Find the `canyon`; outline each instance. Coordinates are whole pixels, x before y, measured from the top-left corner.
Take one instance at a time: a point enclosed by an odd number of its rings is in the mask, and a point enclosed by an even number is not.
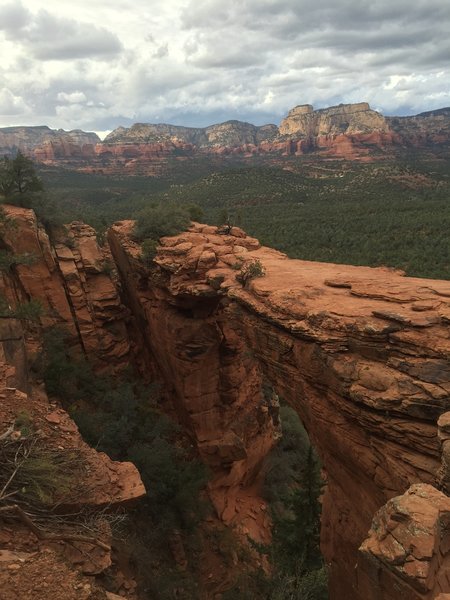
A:
[[[432,151],[449,145],[450,137],[450,108],[404,117],[385,117],[364,102],[314,110],[311,105],[300,105],[292,109],[281,122],[279,127],[273,124],[258,126],[235,120],[202,128],[157,124],[137,123],[128,128],[119,126],[101,142],[96,133],[87,133],[77,130],[67,132],[46,127],[12,127],[0,129],[0,151],[2,155],[15,153],[20,150],[39,163],[49,166],[58,166],[79,171],[112,174],[159,176],[169,170],[171,161],[177,163],[199,158],[212,160],[265,158],[269,160],[290,156],[312,155],[328,159],[343,159],[363,161],[392,157],[394,153],[416,148]]]
[[[15,228],[2,232],[2,247],[14,254],[34,254],[34,264],[16,266],[12,274],[3,274],[1,291],[11,305],[32,298],[40,301],[45,311],[40,329],[62,323],[71,334],[73,348],[86,355],[102,370],[119,371],[135,361],[144,375],[158,373],[174,403],[177,419],[190,436],[211,475],[207,490],[219,519],[243,535],[266,544],[270,539],[270,520],[258,487],[265,458],[279,437],[278,396],[297,411],[322,461],[327,483],[323,499],[321,548],[330,572],[331,600],[449,599],[450,595],[450,282],[410,278],[395,270],[293,260],[265,246],[235,226],[226,231],[196,222],[177,236],[162,238],[153,263],[145,264],[140,246],[133,238],[134,221],[118,221],[108,231],[108,246],[99,247],[94,230],[81,222],[74,222],[52,243],[31,210],[5,206],[6,215],[15,221]],[[61,408],[46,406],[45,399],[30,387],[26,358],[38,350],[40,330],[24,337],[17,319],[1,317],[4,398],[16,397],[1,414],[3,427],[9,422],[15,403],[35,406],[56,429],[68,419]],[[133,465],[112,466],[121,493],[110,492],[118,504],[125,504],[144,493]],[[305,128],[305,118],[312,114],[308,107],[296,111],[289,127]],[[239,275],[250,264],[259,264],[261,276],[245,279]],[[270,399],[262,391],[267,384],[274,391]],[[340,127],[329,113],[325,119]]]

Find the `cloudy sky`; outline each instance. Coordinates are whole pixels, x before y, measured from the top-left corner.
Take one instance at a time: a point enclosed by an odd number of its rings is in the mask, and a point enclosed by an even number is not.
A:
[[[410,114],[450,105],[450,0],[38,0],[0,0],[0,126],[46,124],[52,127],[103,131],[135,122],[164,122],[200,126],[235,118],[259,124],[270,122],[278,123],[288,110],[298,104],[309,103],[317,107],[365,100],[386,114]]]

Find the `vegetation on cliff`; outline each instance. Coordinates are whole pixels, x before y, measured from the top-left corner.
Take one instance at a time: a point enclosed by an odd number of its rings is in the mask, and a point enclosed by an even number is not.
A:
[[[4,199],[5,202],[18,204],[20,206],[28,206],[30,201],[31,197],[43,190],[42,182],[40,178],[37,174],[32,160],[25,156],[19,151],[14,158],[5,156],[0,161],[0,194]]]
[[[85,440],[91,445],[116,460],[129,460],[137,466],[147,491],[146,500],[140,504],[126,528],[126,542],[146,593],[160,599],[171,598],[176,587],[191,591],[187,597],[196,598],[195,583],[190,571],[195,570],[195,557],[191,556],[188,571],[179,572],[166,542],[178,530],[186,544],[195,544],[195,528],[209,506],[200,497],[208,477],[206,469],[197,459],[184,435],[173,421],[165,416],[160,406],[161,399],[158,385],[146,385],[130,373],[117,377],[95,374],[91,365],[84,360],[73,355],[67,345],[64,330],[52,329],[45,335],[43,352],[35,366],[42,375],[49,396],[61,399],[77,424]]]
[[[307,598],[311,600],[327,600],[327,574],[320,551],[320,523],[321,509],[320,498],[324,485],[318,458],[313,448],[296,412],[288,406],[282,406],[280,412],[283,434],[280,442],[268,457],[267,472],[265,480],[265,492],[272,509],[273,525],[273,537],[272,546],[270,550],[275,571],[272,584],[273,588],[271,600],[281,599],[292,600]]]

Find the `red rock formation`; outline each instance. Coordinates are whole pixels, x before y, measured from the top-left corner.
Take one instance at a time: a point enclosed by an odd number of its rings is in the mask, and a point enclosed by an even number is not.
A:
[[[33,260],[33,265],[20,265],[16,267],[16,273],[11,277],[3,277],[4,292],[11,302],[28,300],[32,298],[37,299],[41,302],[45,311],[45,316],[41,319],[44,326],[57,323],[62,324],[67,328],[69,332],[75,335],[76,329],[58,269],[53,256],[48,236],[43,228],[39,226],[35,215],[32,210],[11,206],[4,206],[4,211],[14,225],[4,232],[2,243],[7,251],[17,256],[22,254],[31,256]]]
[[[217,319],[218,294],[206,284],[193,283],[192,289],[180,291],[149,285],[149,273],[139,260],[140,248],[126,236],[133,224],[129,221],[113,226],[110,238],[112,252],[123,281],[128,303],[167,384],[174,393],[178,417],[194,435],[200,454],[213,473],[210,494],[219,515],[227,523],[235,523],[259,541],[267,542],[269,521],[263,500],[248,493],[248,486],[252,486],[261,462],[272,446],[278,429],[268,401],[263,398],[258,366],[243,340],[224,314],[222,319]],[[176,248],[167,247],[166,270],[171,271],[172,254],[175,267],[178,259],[187,248],[190,252],[187,270],[205,273],[217,262],[216,254],[201,242],[203,237],[191,234],[188,241]],[[248,246],[260,246],[256,240],[235,238]]]
[[[32,210],[6,206],[4,211],[16,224],[3,235],[5,248],[13,254],[30,254],[34,259],[32,265],[18,265],[13,276],[4,278],[4,292],[12,303],[36,298],[42,303],[44,314],[40,321],[44,327],[56,324],[65,328],[95,362],[101,362],[109,367],[122,367],[128,364],[129,343],[125,323],[128,313],[120,301],[117,287],[112,278],[113,267],[109,255],[98,246],[94,229],[81,223],[74,223],[67,228],[66,236],[52,248],[47,235],[39,224]]]
[[[369,535],[360,548],[357,573],[359,595],[366,600],[397,600],[402,597],[411,600],[431,600],[437,598],[443,600],[450,595],[442,593],[450,591],[450,498],[429,485],[417,484],[410,487],[404,495],[393,498],[376,514]]]
[[[412,600],[431,600],[434,594],[448,592],[448,499],[432,485],[448,493],[450,477],[449,366],[450,282],[407,278],[392,270],[297,261],[264,247],[236,227],[227,236],[208,226],[194,224],[189,231],[162,241],[152,270],[140,260],[140,247],[130,239],[133,222],[116,223],[109,234],[110,245],[122,282],[124,300],[132,314],[133,348],[143,369],[157,366],[175,400],[178,415],[212,472],[210,493],[219,517],[257,540],[269,541],[270,520],[259,494],[262,462],[279,434],[277,403],[262,393],[263,380],[296,409],[324,463],[328,484],[323,501],[322,550],[331,568],[332,600],[390,598],[389,585]],[[1,289],[11,303],[38,297],[48,312],[42,324],[65,324],[88,353],[100,357],[102,362],[119,366],[127,363],[128,345],[124,311],[105,262],[107,255],[98,247],[92,228],[74,222],[53,251],[31,210],[7,207],[19,230],[3,232],[4,247],[17,254],[33,253],[37,261],[31,266],[20,265],[2,279]],[[24,339],[19,323],[13,319],[0,319],[0,372],[4,390],[0,404],[5,424],[23,407],[30,409],[49,443],[78,449],[92,460],[92,471],[102,473],[83,502],[87,504],[122,502],[141,493],[132,466],[121,467],[82,445],[68,415],[39,396],[29,396]],[[240,283],[241,267],[256,260],[265,268],[265,275]],[[403,550],[392,541],[394,537],[401,542]],[[366,535],[378,510],[371,532]]]
[[[316,263],[288,259],[281,253],[259,246],[258,242],[235,228],[230,235],[218,235],[215,228],[197,225],[175,238],[164,238],[156,259],[159,269],[150,271],[139,262],[139,247],[128,239],[131,222],[115,224],[110,233],[110,244],[133,312],[145,330],[145,337],[167,381],[173,385],[180,413],[193,434],[203,459],[213,467],[212,497],[223,520],[242,523],[239,500],[258,478],[259,466],[277,434],[275,408],[264,403],[259,390],[263,376],[278,394],[297,409],[323,461],[329,483],[323,502],[322,551],[331,568],[332,599],[366,599],[358,592],[354,569],[360,543],[366,538],[374,513],[391,498],[405,492],[413,483],[442,481],[442,461],[437,420],[449,407],[449,358],[450,286],[448,282],[406,278],[391,270]],[[256,259],[262,262],[267,275],[250,281],[243,287],[237,280],[234,265]]]
[[[19,148],[38,162],[87,172],[155,176],[160,176],[169,170],[171,162],[188,160],[193,157],[204,157],[214,161],[238,156],[246,160],[256,155],[272,160],[279,156],[311,153],[330,158],[369,161],[401,151],[401,147],[431,148],[450,144],[450,109],[444,109],[409,117],[386,117],[371,109],[367,103],[363,102],[315,110],[309,104],[294,107],[282,121],[279,128],[274,125],[257,126],[238,121],[229,121],[203,128],[184,127],[164,124],[136,124],[129,128],[120,127],[110,133],[102,143],[95,134],[76,130],[69,132],[51,130],[46,127],[26,127],[0,128],[0,148],[3,154],[13,153]]]
[[[62,523],[56,520],[54,512],[50,521],[44,519],[45,511],[40,511],[39,518],[29,512],[40,530],[61,535],[59,540],[36,535],[36,531],[20,520],[11,520],[11,514],[5,513],[5,495],[1,503],[2,508],[0,534],[0,586],[2,599],[13,600],[17,598],[43,600],[51,593],[51,599],[83,598],[90,600],[106,599],[107,595],[92,579],[82,576],[101,573],[111,565],[111,533],[109,523],[98,509],[123,507],[145,496],[145,490],[136,467],[132,464],[112,461],[106,454],[97,452],[83,441],[75,424],[64,410],[49,402],[42,390],[38,388],[30,389],[24,337],[20,323],[16,319],[0,318],[0,433],[5,441],[8,431],[19,442],[22,435],[19,430],[10,431],[19,415],[25,415],[36,439],[36,448],[76,458],[71,474],[70,489],[63,492],[59,500],[59,514],[66,514]],[[80,539],[80,529],[69,515],[76,515],[87,510],[96,510],[96,525],[81,530],[85,539]],[[96,538],[100,543],[85,538]],[[9,505],[16,500],[12,496]]]
[[[86,354],[96,360],[101,359],[108,367],[115,366],[122,367],[128,364],[129,342],[125,322],[128,312],[121,302],[116,284],[112,278],[114,267],[109,254],[101,249],[97,242],[95,230],[91,227],[80,222],[75,222],[67,226],[68,236],[66,243],[55,243],[54,250],[59,269],[64,281],[67,296],[73,312],[73,316]]]

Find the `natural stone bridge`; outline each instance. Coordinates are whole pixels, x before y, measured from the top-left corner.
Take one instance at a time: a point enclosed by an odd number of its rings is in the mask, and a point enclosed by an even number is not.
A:
[[[395,271],[291,260],[233,228],[229,235],[220,235],[214,227],[194,225],[189,232],[163,240],[156,259],[159,269],[144,267],[140,249],[130,238],[132,222],[117,223],[109,233],[110,247],[121,278],[123,306],[103,264],[106,256],[97,247],[93,230],[81,224],[74,224],[68,232],[74,243],[52,248],[31,211],[9,208],[21,231],[4,242],[13,253],[33,252],[37,259],[35,265],[18,267],[15,289],[5,289],[5,295],[39,298],[47,310],[47,322],[65,323],[89,355],[116,369],[127,362],[131,348],[143,368],[160,372],[177,403],[178,416],[185,424],[214,475],[209,490],[220,518],[256,538],[267,542],[270,523],[258,492],[260,468],[278,432],[275,408],[262,397],[262,382],[266,381],[297,410],[324,465],[328,485],[323,500],[322,551],[331,571],[331,599],[336,600],[429,600],[450,589],[450,500],[448,496],[450,477],[450,282],[406,278]],[[242,286],[236,279],[236,266],[252,259],[260,260],[267,274]]]
[[[129,238],[130,222],[115,225],[108,237],[127,297],[144,339],[176,394],[179,412],[195,436],[200,452],[215,474],[210,491],[218,512],[225,521],[236,523],[256,537],[266,521],[257,515],[260,498],[249,503],[249,493],[264,456],[272,445],[276,424],[272,419],[273,412],[261,396],[262,380],[268,381],[280,396],[297,410],[323,462],[328,483],[323,503],[322,551],[331,568],[331,598],[336,599],[434,598],[438,592],[450,590],[448,578],[450,499],[430,485],[446,488],[449,469],[441,448],[448,433],[448,414],[441,418],[441,442],[438,436],[438,418],[450,409],[450,282],[406,278],[391,270],[356,267],[291,260],[278,252],[264,247],[235,227],[229,235],[219,235],[214,227],[193,226],[190,232],[163,239],[156,261],[162,272],[151,274],[137,259],[140,250]],[[236,263],[258,258],[266,270],[265,276],[251,280],[244,288],[236,279]],[[358,549],[367,537],[375,513],[391,498],[403,494],[415,483],[423,483],[381,510],[370,536],[358,553]]]

